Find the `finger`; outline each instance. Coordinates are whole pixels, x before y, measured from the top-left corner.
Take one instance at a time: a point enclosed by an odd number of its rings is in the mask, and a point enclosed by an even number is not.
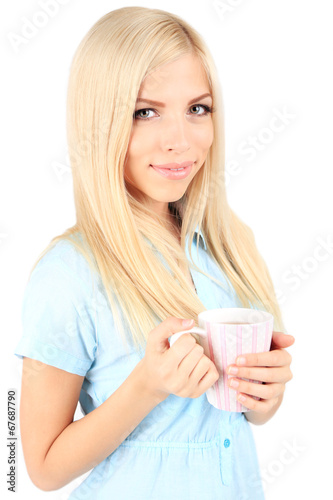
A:
[[[284,348],[290,347],[295,341],[295,339],[293,336],[279,332],[273,332],[272,336],[271,349]]]
[[[190,333],[186,333],[179,338],[171,347],[168,352],[167,355],[178,361],[178,365],[182,363],[185,357],[197,346],[201,348],[201,350],[195,352],[200,352],[204,350],[196,341],[196,340]]]
[[[215,366],[208,357],[203,354],[203,348],[197,344],[193,349],[183,360],[178,368],[177,379],[181,388],[177,393],[180,397],[197,397],[207,390],[218,380],[219,374]]]
[[[277,349],[271,351],[259,353],[254,353],[244,354],[240,356],[236,359],[236,365],[239,366],[283,366],[291,363],[291,356],[286,350],[282,349]]]
[[[277,367],[237,367],[233,364],[229,369],[228,374],[238,378],[244,378],[250,380],[254,380],[262,382],[271,383],[285,383],[292,379],[292,375],[289,366]]]
[[[198,364],[193,372],[192,371],[191,377],[193,377],[197,386],[197,390],[199,395],[208,390],[219,378],[219,373],[216,367],[212,362],[208,363],[208,371],[206,367],[202,359]]]
[[[194,326],[194,322],[190,325],[184,325],[182,321],[187,321],[182,319],[174,317],[169,317],[148,333],[148,337],[149,345],[155,349],[164,351],[167,348],[169,348],[168,338],[173,334]]]
[[[195,342],[191,350],[185,354],[181,360],[178,366],[178,374],[180,378],[190,377],[192,373],[196,366],[204,355],[204,350],[202,346]],[[172,347],[176,351],[178,346],[175,346],[179,339],[179,338]],[[209,358],[206,359],[210,361]]]
[[[256,400],[252,397],[242,393],[241,393],[237,396],[237,400],[243,405],[247,408],[256,412],[264,414],[268,412],[278,403],[279,399],[278,397],[276,398],[271,399],[267,400]]]
[[[256,382],[238,379],[232,378],[228,380],[228,386],[238,392],[249,395],[257,397],[263,399],[270,399],[278,397],[282,393],[284,392],[285,385],[280,383],[274,383],[264,384]]]

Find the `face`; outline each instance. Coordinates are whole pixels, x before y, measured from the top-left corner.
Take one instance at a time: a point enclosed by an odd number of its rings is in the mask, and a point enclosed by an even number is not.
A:
[[[213,139],[213,124],[210,109],[213,103],[205,73],[198,59],[192,55],[186,55],[173,62],[164,65],[146,77],[141,86],[136,104],[130,141],[126,156],[124,173],[127,189],[135,197],[139,193],[142,200],[157,213],[163,216],[168,210],[168,203],[178,200],[183,196],[187,188],[204,163]],[[193,164],[175,173],[170,168],[180,168],[183,162]],[[159,165],[165,168],[155,168]],[[175,163],[176,165],[165,165]]]

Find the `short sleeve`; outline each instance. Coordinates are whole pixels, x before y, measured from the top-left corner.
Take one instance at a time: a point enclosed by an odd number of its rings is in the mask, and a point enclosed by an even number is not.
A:
[[[21,312],[22,336],[13,354],[20,358],[29,357],[72,373],[85,376],[94,361],[94,357],[97,346],[95,331],[94,316],[90,306],[91,302],[91,295],[89,291],[71,270],[59,260],[38,263],[31,275],[24,292]]]

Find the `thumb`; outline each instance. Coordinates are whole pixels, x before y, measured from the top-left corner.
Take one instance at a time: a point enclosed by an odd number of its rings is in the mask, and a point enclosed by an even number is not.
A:
[[[168,338],[172,336],[173,334],[184,330],[190,328],[194,327],[194,321],[189,319],[182,319],[174,317],[169,317],[162,322],[149,333],[148,337],[148,341],[155,349],[159,351],[163,351],[170,348]]]
[[[291,335],[282,333],[283,332],[273,332],[271,346],[271,350],[276,349],[289,347],[295,342],[295,338]]]

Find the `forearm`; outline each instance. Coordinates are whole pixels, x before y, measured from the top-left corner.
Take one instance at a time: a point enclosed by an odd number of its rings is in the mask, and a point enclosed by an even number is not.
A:
[[[42,484],[38,487],[47,491],[58,489],[93,468],[111,454],[139,424],[144,418],[161,400],[146,390],[141,375],[141,367],[140,362],[120,387],[103,403],[99,407],[80,419],[73,422],[65,428],[52,444],[45,458],[41,472]]]
[[[274,406],[272,408],[269,412],[264,414],[251,410],[244,413],[247,420],[251,423],[255,425],[261,425],[265,423],[272,418],[280,406],[282,402],[283,398],[283,392],[279,397],[277,404]]]

